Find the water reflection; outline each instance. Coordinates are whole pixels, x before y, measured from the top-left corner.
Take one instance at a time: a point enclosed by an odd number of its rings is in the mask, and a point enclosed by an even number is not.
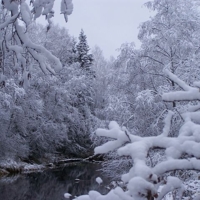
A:
[[[78,163],[80,164],[75,164],[64,167],[62,169],[50,170],[44,172],[27,174],[25,175],[20,175],[12,177],[8,177],[0,179],[0,200],[63,200],[65,199],[63,195],[67,192],[78,196],[82,194],[88,194],[89,189],[96,190],[102,193],[108,193],[104,186],[100,186],[95,182],[96,177],[100,176],[105,180],[104,176],[100,172],[95,170],[100,168],[99,164],[85,163]],[[80,180],[74,180],[78,178]]]

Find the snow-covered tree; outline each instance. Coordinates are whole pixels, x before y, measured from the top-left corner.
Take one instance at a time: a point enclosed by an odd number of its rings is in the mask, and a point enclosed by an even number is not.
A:
[[[93,59],[93,58],[92,54],[89,54],[89,50],[90,50],[88,45],[87,42],[87,37],[84,32],[83,29],[82,29],[79,35],[79,41],[76,47],[77,49],[77,60],[80,64],[81,68],[86,71],[91,71],[91,67]]]
[[[162,71],[165,66],[169,66],[171,72],[181,77],[190,84],[197,79],[198,80],[197,74],[199,70],[197,64],[199,61],[199,45],[197,42],[199,39],[199,20],[198,1],[192,0],[193,1],[181,0],[164,0],[158,1],[156,0],[147,2],[146,5],[149,9],[157,13],[149,20],[141,24],[140,31],[138,36],[142,44],[140,53],[141,57],[140,56],[143,71],[150,76],[153,77],[151,85],[156,87],[163,84],[166,85],[168,81],[171,88],[175,89],[175,85],[173,81],[170,81],[163,77]],[[186,74],[190,74],[190,76],[185,76]],[[174,108],[176,106],[174,102],[173,104]]]
[[[108,63],[104,57],[103,54],[102,50],[97,46],[96,46],[92,49],[92,53],[94,60],[92,66],[92,70],[93,70],[95,74],[94,89],[95,94],[94,98],[95,108],[97,109],[96,112],[97,116],[101,118],[100,113],[98,113],[102,111],[102,115],[104,112],[103,108],[107,105],[106,103],[108,95],[108,78],[110,69],[109,68]]]
[[[120,91],[124,92],[126,97],[126,104],[129,108],[130,114],[126,116],[129,128],[134,127],[140,135],[145,135],[158,134],[162,127],[161,119],[163,118],[163,109],[171,109],[171,106],[177,107],[178,110],[181,105],[177,102],[167,103],[162,101],[161,95],[164,91],[175,90],[178,88],[162,71],[165,66],[170,67],[171,72],[179,76],[189,84],[198,79],[199,69],[199,53],[198,48],[199,28],[199,15],[197,7],[197,1],[183,1],[177,0],[175,1],[167,0],[161,1],[150,1],[145,5],[156,13],[147,21],[141,24],[139,31],[139,38],[142,44],[140,49],[136,49],[133,44],[123,44],[120,50],[120,54],[117,60],[116,66],[123,69],[123,75],[120,76],[121,80],[119,85]],[[176,124],[173,124],[173,134],[176,134],[182,119],[176,111]],[[141,122],[140,118],[145,119],[146,127]]]

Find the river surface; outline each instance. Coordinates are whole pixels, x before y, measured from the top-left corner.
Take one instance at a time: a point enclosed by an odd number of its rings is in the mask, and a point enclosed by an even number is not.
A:
[[[99,164],[87,163],[76,163],[78,164],[69,165],[58,169],[50,170],[46,170],[42,172],[32,173],[0,178],[0,200],[64,200],[64,193],[69,193],[73,195],[73,196],[77,195],[78,196],[84,194],[88,194],[89,190],[97,190],[103,194],[108,192],[104,185],[99,186],[95,179],[100,176],[104,180],[108,183],[103,176],[99,170],[100,166]],[[106,185],[106,183],[103,184]]]

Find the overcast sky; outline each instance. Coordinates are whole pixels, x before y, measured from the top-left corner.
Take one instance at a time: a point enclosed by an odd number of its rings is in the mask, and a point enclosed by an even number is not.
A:
[[[74,8],[72,15],[70,15],[68,23],[65,23],[63,16],[59,14],[60,12],[60,0],[56,0],[55,7],[56,14],[53,21],[67,28],[70,34],[78,38],[81,29],[83,29],[87,37],[88,43],[91,48],[97,45],[102,49],[105,57],[108,58],[112,55],[116,57],[119,53],[115,50],[120,47],[122,43],[129,42],[135,42],[138,47],[139,43],[137,37],[138,31],[138,27],[140,23],[149,19],[150,14],[146,7],[142,5],[148,0],[73,0]]]

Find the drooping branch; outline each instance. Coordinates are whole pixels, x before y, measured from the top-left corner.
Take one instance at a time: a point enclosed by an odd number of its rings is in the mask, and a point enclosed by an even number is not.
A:
[[[5,10],[6,9],[11,12],[11,17],[7,19],[4,23],[0,24],[0,29],[6,28],[9,24],[13,24],[14,30],[16,34],[13,34],[17,43],[18,47],[11,45],[7,42],[10,50],[14,51],[17,56],[18,66],[23,66],[23,70],[26,68],[24,58],[22,54],[26,51],[37,61],[40,67],[45,74],[49,72],[55,75],[55,71],[59,71],[62,67],[62,65],[58,58],[56,57],[49,51],[42,46],[34,44],[30,39],[26,30],[32,22],[32,15],[28,5],[25,1],[26,0],[18,1],[3,0],[2,2]],[[45,15],[49,23],[50,18],[53,17],[53,10],[54,0],[47,1],[43,0],[34,0],[36,1],[31,1],[33,8],[32,12],[35,20],[37,18],[41,15]],[[62,14],[64,14],[65,18],[72,13],[73,7],[72,0],[62,0],[61,5]],[[19,15],[21,20],[25,23],[26,27],[21,26],[18,22]],[[16,51],[16,49],[20,49],[20,51]],[[20,64],[23,63],[23,65]]]

